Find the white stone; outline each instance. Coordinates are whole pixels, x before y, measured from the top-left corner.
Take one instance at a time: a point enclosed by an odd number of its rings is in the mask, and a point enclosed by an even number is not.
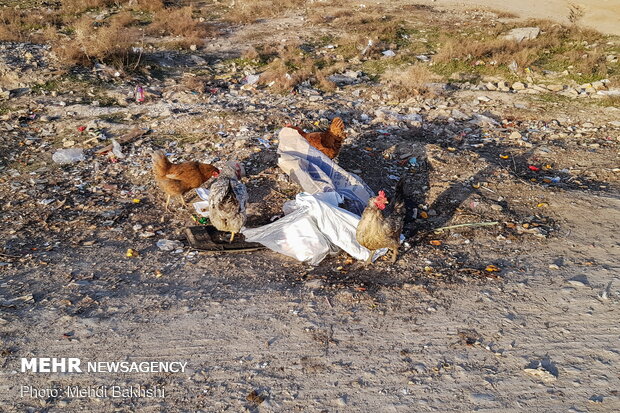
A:
[[[510,30],[507,34],[502,37],[505,39],[510,40],[514,40],[520,42],[524,40],[528,40],[535,39],[540,33],[540,28],[536,27],[525,27],[523,28],[517,28]]]

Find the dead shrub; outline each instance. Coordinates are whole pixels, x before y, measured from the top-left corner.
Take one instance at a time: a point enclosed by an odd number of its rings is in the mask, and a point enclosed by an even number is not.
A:
[[[284,0],[280,1],[258,0],[235,0],[233,4],[226,14],[225,19],[234,23],[250,23],[263,18],[270,18],[280,16],[288,10],[301,7],[307,3],[307,0]]]
[[[149,34],[158,35],[178,36],[184,38],[173,42],[180,47],[186,48],[193,44],[198,45],[202,45],[207,37],[214,32],[207,23],[201,22],[193,17],[194,11],[193,6],[186,6],[181,8],[161,9],[154,14],[153,22],[148,26],[147,31]]]
[[[278,52],[278,56],[269,63],[261,75],[260,82],[263,84],[271,85],[275,91],[283,93],[288,92],[303,82],[308,82],[317,86],[325,91],[331,91],[335,89],[334,83],[328,80],[328,76],[341,68],[343,66],[335,65],[325,65],[302,52],[297,44],[292,43],[286,45]]]
[[[433,95],[433,89],[428,84],[438,79],[438,76],[430,71],[427,66],[420,64],[410,66],[390,69],[381,75],[381,81],[388,86],[390,93],[399,98],[406,98],[418,95]]]
[[[40,41],[44,40],[40,33],[48,27],[57,25],[59,22],[58,14],[51,10],[44,10],[38,13],[34,13],[30,10],[26,10],[11,8],[2,8],[0,11],[0,40],[5,41]]]
[[[126,69],[137,63],[137,59],[132,50],[141,36],[136,27],[125,27],[127,20],[123,15],[111,19],[108,25],[96,26],[94,19],[84,15],[75,22],[73,27],[75,31],[72,37],[58,36],[54,42],[55,50],[60,59],[66,63],[72,65],[80,64],[87,65],[97,62],[108,64],[120,69]]]
[[[70,14],[79,14],[92,9],[96,9],[113,6],[116,3],[120,2],[116,0],[63,0],[61,8],[63,13]]]

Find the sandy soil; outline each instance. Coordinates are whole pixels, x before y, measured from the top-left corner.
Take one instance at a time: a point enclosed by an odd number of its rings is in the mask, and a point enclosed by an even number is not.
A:
[[[548,19],[564,23],[569,23],[569,5],[573,4],[582,8],[584,14],[578,23],[598,30],[608,34],[620,35],[620,2],[613,0],[578,0],[574,1],[562,0],[549,0],[545,1],[529,0],[514,1],[494,0],[435,0],[431,1],[415,1],[420,4],[431,4],[435,6],[441,6],[452,9],[457,8],[464,8],[483,7],[511,12],[522,18],[539,18]]]

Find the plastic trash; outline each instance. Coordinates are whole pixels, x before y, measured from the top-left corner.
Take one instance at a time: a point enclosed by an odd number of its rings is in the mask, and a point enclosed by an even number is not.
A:
[[[392,50],[386,50],[382,52],[383,55],[387,57],[392,57],[396,55],[396,53]]]
[[[335,253],[340,249],[344,250],[354,258],[360,260],[366,260],[371,252],[358,243],[355,236],[357,226],[360,218],[355,214],[321,200],[315,196],[307,193],[297,194],[294,204],[288,203],[288,215],[270,224],[257,228],[243,230],[246,241],[259,243],[274,251],[313,265],[317,265],[326,257]],[[375,259],[386,253],[388,249],[383,249],[375,253]]]
[[[163,251],[173,251],[177,249],[183,248],[183,244],[179,241],[170,240],[166,239],[159,239],[156,244],[159,249]]]
[[[344,200],[348,201],[351,211],[360,216],[371,196],[372,191],[360,177],[345,170],[311,145],[294,129],[284,127],[279,134],[279,143],[277,152],[279,156],[278,165],[282,170],[290,176],[291,180],[299,184],[305,192],[315,195],[322,200],[336,206]]]
[[[145,96],[143,87],[138,85],[135,89],[134,94],[136,102],[141,103],[145,101]]]
[[[68,149],[60,149],[55,152],[52,156],[53,161],[59,164],[68,164],[86,160],[85,159],[85,156],[82,148],[70,148]]]
[[[271,144],[265,139],[261,138],[257,138],[258,141],[266,148],[270,148],[271,146]]]
[[[244,84],[251,85],[257,84],[260,79],[260,74],[255,74],[246,76],[243,82]]]
[[[120,159],[125,158],[125,156],[122,152],[121,145],[114,139],[112,139],[112,152],[116,157]]]
[[[205,188],[200,187],[195,189],[195,190],[198,195],[203,201],[194,202],[193,205],[196,211],[200,216],[205,217],[209,217],[209,197],[210,191]]]
[[[362,50],[361,55],[365,55],[374,44],[372,40],[368,40],[367,46]]]

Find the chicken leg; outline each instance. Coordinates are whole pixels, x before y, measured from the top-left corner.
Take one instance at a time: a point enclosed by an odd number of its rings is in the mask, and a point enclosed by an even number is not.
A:
[[[229,242],[230,243],[232,243],[234,239],[235,233],[236,232],[231,232],[231,236]]]
[[[372,258],[374,257],[375,251],[376,250],[371,250],[368,258],[365,263],[365,265],[373,264],[372,263]]]
[[[172,196],[168,194],[167,196],[167,200],[165,206],[165,210],[168,211],[169,211],[169,208],[168,208],[171,197]]]
[[[394,264],[396,262],[398,254],[398,247],[392,248],[393,252],[391,263]]]

